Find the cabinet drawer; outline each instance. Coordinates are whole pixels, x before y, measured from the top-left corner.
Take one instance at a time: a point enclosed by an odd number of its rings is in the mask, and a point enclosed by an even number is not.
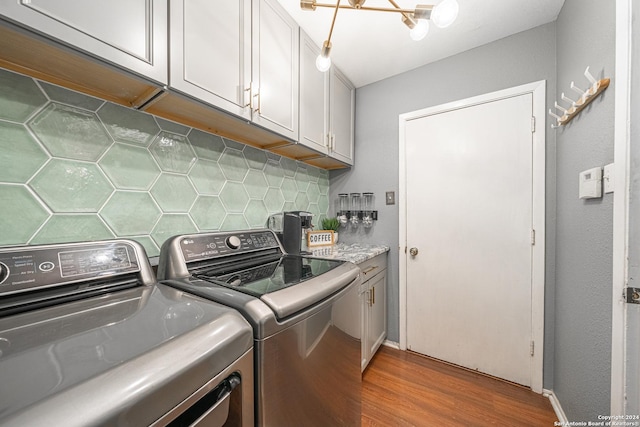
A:
[[[358,265],[362,272],[363,278],[362,277],[363,282],[368,280],[374,276],[387,269],[387,253],[384,253],[377,256]]]

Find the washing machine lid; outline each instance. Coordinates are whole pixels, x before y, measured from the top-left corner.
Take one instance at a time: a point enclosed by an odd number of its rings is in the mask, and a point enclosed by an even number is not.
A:
[[[221,299],[230,300],[238,310],[246,310],[245,303],[237,301],[232,296],[219,295],[221,286],[261,300],[281,320],[315,305],[353,283],[358,277],[360,270],[356,265],[344,261],[285,254],[274,232],[268,229],[217,232],[175,236],[165,241],[161,249],[157,276],[161,280],[170,280],[169,284],[215,301]],[[213,285],[209,288],[201,283],[188,283],[190,276]]]
[[[0,319],[0,382],[5,390],[0,401],[0,425],[58,425],[90,425],[107,424],[148,425],[172,409],[252,347],[252,328],[236,311],[162,285],[135,288],[24,313]]]
[[[193,276],[204,280],[212,281],[247,294],[258,297],[284,289],[318,277],[343,264],[345,261],[313,258],[294,255],[285,255],[260,259],[251,259],[229,265],[217,266],[194,272]]]
[[[360,270],[354,265],[345,261],[313,258],[295,255],[274,256],[237,260],[233,263],[226,263],[191,272],[193,276],[199,279],[259,298],[271,308],[279,319],[283,319],[317,303],[346,287],[356,279]]]

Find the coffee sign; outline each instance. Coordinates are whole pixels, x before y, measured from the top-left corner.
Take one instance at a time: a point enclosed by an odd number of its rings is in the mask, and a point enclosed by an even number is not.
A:
[[[319,231],[309,231],[307,234],[307,243],[308,247],[313,247],[330,245],[334,245],[334,231],[330,230],[323,230]]]

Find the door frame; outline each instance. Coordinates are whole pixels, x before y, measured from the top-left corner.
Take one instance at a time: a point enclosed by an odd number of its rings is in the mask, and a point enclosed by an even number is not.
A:
[[[633,2],[629,0],[616,0],[616,10],[615,95],[614,140],[614,179],[613,224],[612,287],[612,321],[610,414],[615,415],[627,415],[626,398],[638,399],[638,396],[627,396],[628,383],[637,380],[628,377],[626,362],[628,346],[636,347],[640,344],[627,339],[627,307],[623,295],[629,278],[628,261],[629,244],[628,240],[629,226],[630,176],[631,113],[632,51],[632,32]]]
[[[526,94],[532,94],[533,102],[532,135],[533,141],[532,164],[533,192],[532,215],[535,234],[532,257],[532,338],[535,344],[535,350],[532,358],[531,381],[531,388],[534,392],[543,393],[544,320],[545,250],[545,194],[545,180],[546,149],[545,145],[546,119],[545,109],[546,101],[546,80],[536,82],[439,105],[399,115],[399,200],[399,278],[399,347],[403,350],[407,350],[407,309],[406,305],[407,291],[406,275],[407,263],[407,217],[406,194],[406,156],[405,123],[418,118]]]

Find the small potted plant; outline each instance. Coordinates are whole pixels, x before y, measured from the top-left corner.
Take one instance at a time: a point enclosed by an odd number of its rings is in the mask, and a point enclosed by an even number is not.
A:
[[[322,229],[325,230],[330,230],[334,231],[334,243],[338,243],[338,230],[340,226],[340,221],[336,218],[323,218],[321,222],[322,224]]]

